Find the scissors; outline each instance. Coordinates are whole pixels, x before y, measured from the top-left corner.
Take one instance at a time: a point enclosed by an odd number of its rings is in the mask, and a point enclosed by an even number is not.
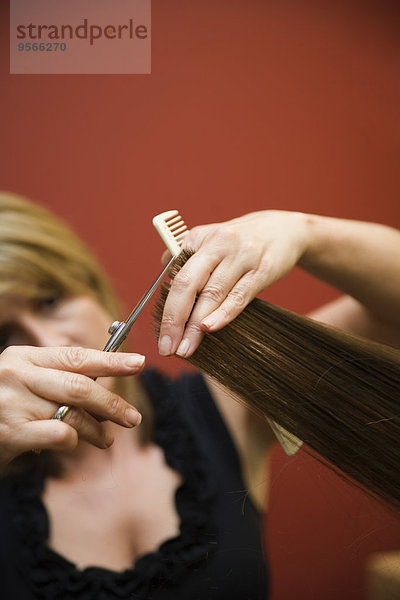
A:
[[[149,289],[137,304],[126,319],[123,321],[114,321],[110,326],[108,331],[111,335],[104,348],[103,351],[108,352],[116,352],[128,335],[131,328],[154,293],[176,258],[174,255]]]
[[[111,334],[103,350],[106,352],[116,352],[129,334],[131,328],[154,293],[176,258],[180,251],[180,246],[187,227],[177,210],[171,210],[160,214],[153,218],[153,223],[156,229],[170,251],[172,255],[172,257],[155,281],[138,303],[129,315],[125,321],[114,321],[110,326],[108,332]],[[62,420],[71,408],[69,405],[61,405],[54,414],[52,419]],[[34,450],[32,451],[40,453],[40,451]],[[96,380],[97,376],[92,379]]]

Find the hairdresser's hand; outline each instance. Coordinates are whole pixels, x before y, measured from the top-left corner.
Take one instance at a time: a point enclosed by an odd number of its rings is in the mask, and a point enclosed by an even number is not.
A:
[[[187,358],[193,353],[199,344],[205,331],[217,331],[233,320],[249,303],[261,291],[284,276],[297,263],[307,247],[308,241],[307,217],[303,213],[278,211],[260,211],[227,222],[196,227],[189,231],[182,247],[196,250],[195,255],[189,259],[172,282],[171,289],[165,304],[160,330],[159,349],[161,355],[178,354]],[[194,309],[196,295],[200,296]]]
[[[4,466],[18,455],[32,449],[69,450],[74,449],[80,437],[100,448],[107,448],[113,441],[98,420],[109,420],[126,427],[131,427],[141,422],[140,414],[123,399],[91,378],[98,377],[110,377],[135,374],[143,368],[144,357],[136,354],[116,353],[107,353],[96,350],[74,347],[48,347],[10,346],[0,356],[0,468]],[[52,418],[60,404],[71,405],[71,409],[61,422]]]

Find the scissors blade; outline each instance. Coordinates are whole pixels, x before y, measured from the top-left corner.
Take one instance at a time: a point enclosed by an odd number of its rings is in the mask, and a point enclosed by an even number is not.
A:
[[[108,352],[113,352],[117,351],[129,333],[131,328],[154,293],[175,259],[174,255],[152,285],[130,313],[126,320],[119,323],[106,344],[103,351]]]

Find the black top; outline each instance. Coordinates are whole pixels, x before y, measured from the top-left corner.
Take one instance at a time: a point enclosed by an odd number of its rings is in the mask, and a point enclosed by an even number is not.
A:
[[[48,516],[40,497],[44,484],[44,477],[30,473],[0,481],[0,596],[2,600],[112,600],[116,599],[151,600],[267,600],[267,576],[262,547],[260,516],[246,492],[240,471],[239,458],[228,431],[201,375],[185,375],[178,381],[169,381],[153,371],[146,371],[143,376],[146,389],[153,403],[155,412],[155,441],[164,451],[167,463],[182,474],[183,482],[176,494],[176,504],[180,522],[180,535],[161,544],[157,551],[144,555],[136,561],[134,568],[119,573],[94,566],[80,571],[72,563],[46,546],[49,532]]]

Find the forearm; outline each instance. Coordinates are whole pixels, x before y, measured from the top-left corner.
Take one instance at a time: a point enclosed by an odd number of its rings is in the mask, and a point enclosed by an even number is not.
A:
[[[304,252],[299,260],[298,265],[306,271],[356,299],[373,315],[382,321],[400,325],[400,312],[398,308],[400,304],[400,232],[384,225],[309,215],[305,215],[308,232],[308,242]]]

